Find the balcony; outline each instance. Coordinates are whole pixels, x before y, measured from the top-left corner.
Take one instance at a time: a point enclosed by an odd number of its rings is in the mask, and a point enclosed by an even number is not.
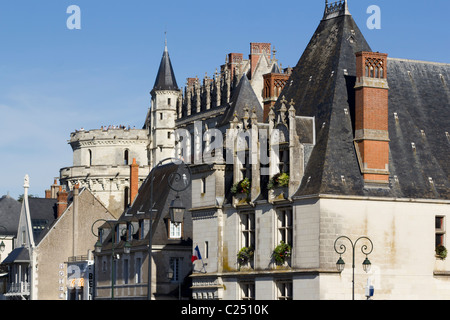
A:
[[[19,282],[17,283],[13,283],[9,284],[8,289],[5,295],[6,296],[29,296],[30,294],[30,282]]]

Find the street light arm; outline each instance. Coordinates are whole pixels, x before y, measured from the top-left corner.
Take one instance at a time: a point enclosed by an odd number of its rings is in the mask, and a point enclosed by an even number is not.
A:
[[[368,248],[367,244],[362,245],[361,248],[361,252],[367,256],[368,255],[373,251],[373,244],[371,240],[367,237],[364,236],[359,238],[355,241],[355,248],[357,242],[362,239],[368,240],[370,244],[370,249],[368,252]]]
[[[351,243],[352,249],[353,247],[353,243],[350,238],[349,238],[346,236],[341,236],[337,238],[334,243],[334,248],[335,252],[341,255],[345,253],[346,251],[346,247],[342,242],[339,246],[339,250],[336,245],[337,245],[338,240],[342,239],[346,239]]]

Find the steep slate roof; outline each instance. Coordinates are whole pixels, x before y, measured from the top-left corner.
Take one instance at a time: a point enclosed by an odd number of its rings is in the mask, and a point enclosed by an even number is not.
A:
[[[191,245],[191,239],[185,239],[178,241],[168,240],[167,231],[168,231],[167,220],[169,216],[169,208],[171,201],[176,198],[177,193],[169,187],[168,182],[169,177],[176,177],[177,173],[181,176],[186,173],[186,169],[183,165],[179,165],[174,163],[168,163],[154,168],[139,189],[138,195],[129,209],[125,211],[119,219],[122,224],[127,221],[134,222],[134,238],[132,244],[134,246],[148,245],[148,232],[145,239],[139,239],[137,221],[144,218],[148,219],[151,206],[150,197],[151,199],[151,179],[153,171],[153,201],[155,205],[153,211],[152,220],[154,221],[158,215],[160,215],[159,224],[152,227],[153,241],[154,245],[162,244],[166,245],[175,244],[173,245],[186,244]],[[185,219],[183,225],[184,234],[190,234],[192,229],[192,223],[190,218],[188,217],[191,204],[191,185],[185,190],[178,193],[178,194],[186,208]],[[106,238],[105,236],[103,249],[107,250],[111,248],[112,235],[110,232]],[[176,188],[180,189],[177,181],[172,183]],[[109,225],[104,223],[104,228],[109,229]],[[117,247],[123,246],[124,242],[123,240]],[[114,225],[117,221],[110,221]]]
[[[158,72],[154,86],[153,90],[178,90],[178,88],[175,76],[167,48],[165,45],[165,49],[163,54]]]
[[[14,236],[17,234],[17,230],[20,216],[21,208],[21,203],[8,195],[1,197],[0,200],[0,225],[6,228],[6,232],[3,228],[0,228],[0,235],[9,235]]]
[[[33,231],[35,239],[34,238],[36,246],[44,236],[49,230],[49,228],[54,221],[56,220],[57,212],[56,204],[57,200],[55,199],[39,198],[35,198],[29,197],[28,200]],[[35,228],[39,226],[40,228]]]
[[[350,14],[345,10],[334,14],[322,20],[294,70],[280,97],[285,96],[287,101],[295,100],[296,115],[315,117],[316,125],[316,144],[307,163],[302,183],[296,195],[326,194],[418,198],[450,198],[449,170],[450,142],[446,137],[450,115],[450,96],[447,84],[450,79],[450,65],[388,59],[389,105],[390,167],[390,188],[365,188],[353,143],[354,135],[354,124],[356,65],[355,53],[361,51],[372,51]],[[416,142],[416,153],[411,151],[411,142]],[[400,120],[396,123],[392,112],[397,112]],[[279,100],[275,106],[276,110],[280,108],[281,104]],[[434,183],[430,185],[428,177],[432,177]],[[422,136],[420,130],[424,130],[426,137]]]
[[[255,108],[257,117],[259,122],[263,122],[263,112],[262,107],[245,73],[241,78],[238,85],[234,91],[230,101],[221,120],[219,122],[219,127],[223,125],[229,124],[234,117],[235,114],[237,114],[238,118],[242,118],[245,112],[244,109],[247,108],[250,114],[254,107]]]

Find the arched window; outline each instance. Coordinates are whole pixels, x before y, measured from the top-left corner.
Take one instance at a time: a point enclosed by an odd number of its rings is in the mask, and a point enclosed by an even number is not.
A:
[[[88,153],[88,165],[91,166],[92,166],[92,158],[93,160],[92,153],[92,152],[89,148]]]
[[[124,152],[124,165],[128,165],[129,163],[129,151],[127,148]]]

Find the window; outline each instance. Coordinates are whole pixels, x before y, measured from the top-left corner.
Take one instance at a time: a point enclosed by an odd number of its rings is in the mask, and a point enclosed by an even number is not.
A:
[[[240,282],[241,294],[241,299],[244,300],[255,300],[255,283],[253,282],[242,282],[241,284]]]
[[[243,212],[239,215],[241,216],[241,223],[242,243],[242,247],[246,247],[255,249],[255,216],[254,212]]]
[[[283,208],[278,210],[277,209],[278,223],[278,227],[277,225],[278,233],[278,243],[282,241],[292,246],[293,242],[293,228],[292,209],[290,208]]]
[[[276,283],[277,291],[277,296],[278,300],[292,300],[292,281],[279,281]]]
[[[122,260],[124,261],[123,266],[123,278],[124,282],[122,283],[127,284],[128,284],[128,274],[129,264],[129,260],[127,259]]]
[[[445,227],[444,221],[444,217],[442,216],[436,216],[435,219],[435,246],[437,247],[440,245],[444,245]]]
[[[171,106],[171,98],[168,98],[168,105]]]
[[[144,239],[145,237],[145,221],[146,220],[142,219],[140,220],[139,221],[139,239]]]
[[[180,239],[181,237],[181,233],[182,223],[176,224],[170,222],[172,221],[169,221],[169,238],[174,239]]]
[[[171,279],[171,280],[175,282],[179,282],[180,280],[180,273],[179,275],[180,268],[180,263],[181,258],[170,258],[170,272],[173,272]]]
[[[142,279],[141,274],[142,260],[139,256],[137,259],[136,257],[135,270],[135,283],[141,283]]]
[[[163,120],[163,113],[160,113],[160,120]]]
[[[200,181],[201,183],[200,189],[202,194],[205,194],[206,192],[206,178],[204,177],[200,179],[202,180]]]
[[[129,205],[129,187],[125,187],[124,190],[124,209],[127,209]]]
[[[280,153],[279,162],[279,172],[284,173],[288,173],[289,175],[289,148],[288,144],[281,144],[280,146],[279,155]]]
[[[133,224],[130,222],[128,223],[127,224],[127,241],[131,241],[133,240],[134,228]]]
[[[93,157],[92,152],[89,148],[88,153],[88,166],[92,166],[93,161]]]
[[[124,165],[128,165],[129,163],[129,150],[125,150],[124,153]]]

